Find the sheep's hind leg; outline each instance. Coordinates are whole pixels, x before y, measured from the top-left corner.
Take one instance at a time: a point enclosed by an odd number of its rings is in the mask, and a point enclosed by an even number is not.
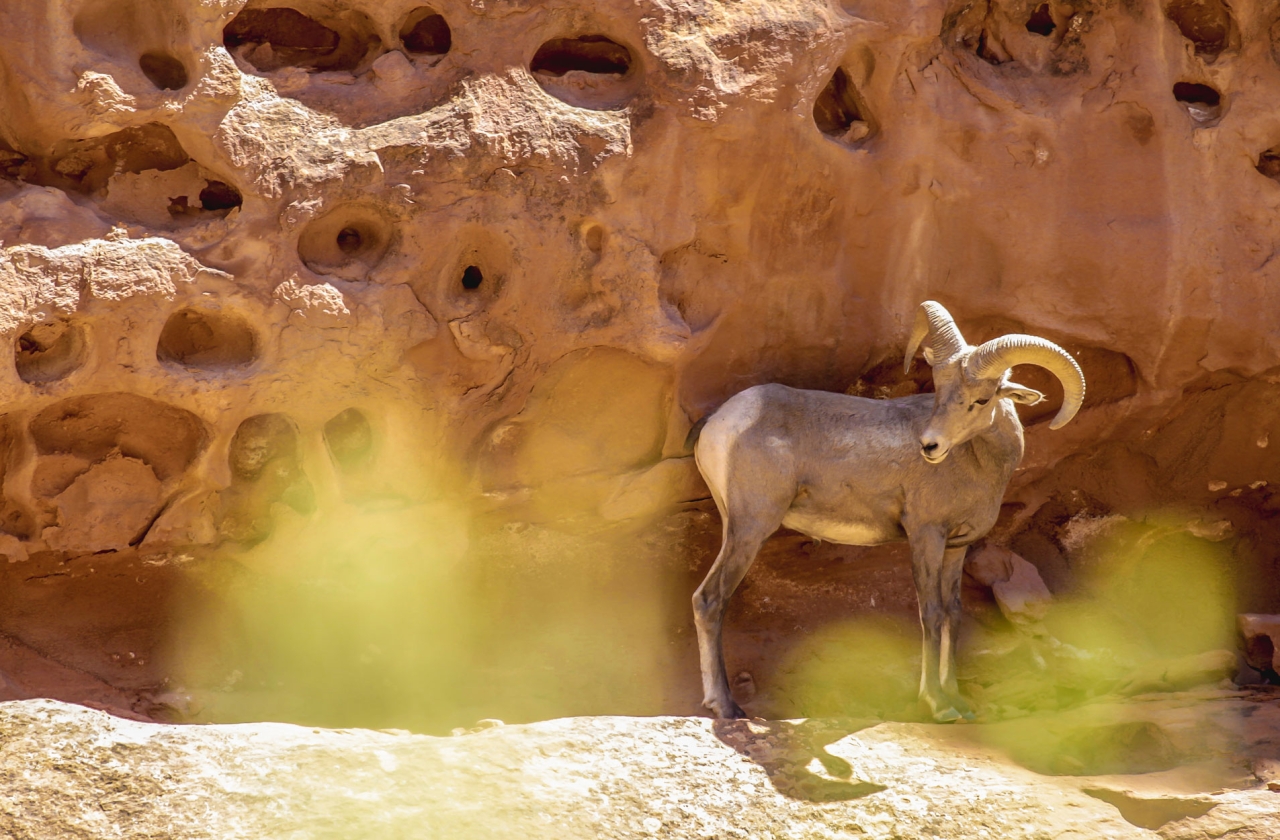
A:
[[[747,715],[733,700],[728,682],[722,643],[722,623],[731,596],[741,582],[765,540],[777,528],[778,522],[767,528],[759,526],[752,518],[746,518],[747,525],[739,525],[737,520],[726,519],[722,547],[708,574],[693,596],[693,609],[699,649],[704,698],[703,705],[718,718],[743,718]]]
[[[945,597],[949,582],[947,560],[954,557],[954,551],[945,547],[945,536],[941,531],[927,529],[909,534],[922,633],[922,665],[919,698],[928,707],[933,718],[940,722],[949,722],[972,716],[959,700],[958,695],[945,689],[943,683],[944,678],[954,683],[954,665],[944,666],[944,658],[953,663],[951,647],[954,640],[947,632],[949,600]],[[955,581],[957,600],[959,580],[956,576]],[[963,551],[960,555],[962,572]]]

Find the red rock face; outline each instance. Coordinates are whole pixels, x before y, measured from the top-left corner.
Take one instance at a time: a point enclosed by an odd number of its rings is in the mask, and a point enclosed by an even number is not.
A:
[[[8,559],[3,617],[14,695],[51,693],[159,714],[200,690],[290,683],[309,697],[386,672],[404,676],[383,694],[358,691],[344,711],[448,682],[431,714],[513,717],[612,711],[691,711],[698,701],[686,599],[717,546],[718,526],[683,444],[690,425],[747,385],[773,381],[879,397],[930,389],[927,367],[898,374],[906,333],[921,299],[944,302],[971,343],[1014,331],[1049,337],[1077,357],[1090,387],[1081,414],[1060,432],[1046,429],[1062,396],[1043,371],[1015,369],[1015,379],[1050,396],[1024,412],[1028,450],[992,539],[1033,563],[1056,596],[1088,589],[1108,560],[1098,538],[1214,557],[1232,610],[1280,612],[1272,522],[1280,335],[1275,329],[1280,163],[1274,13],[1248,4],[992,3],[777,2],[719,7],[609,4],[218,3],[60,1],[41,9],[1,8],[0,85],[0,327],[15,364],[1,366],[0,550]],[[844,614],[892,612],[909,630],[914,601],[902,549],[810,549],[786,533],[771,544],[729,619],[729,657],[779,713],[805,711],[783,684],[788,651]],[[312,591],[287,601],[319,623],[268,621],[247,595],[264,581],[347,589],[351,601]],[[317,632],[333,671],[287,667],[315,649],[251,644],[294,625]],[[268,702],[235,714],[305,717]],[[433,654],[405,652],[405,638],[431,638]],[[351,623],[383,611],[387,627]]]

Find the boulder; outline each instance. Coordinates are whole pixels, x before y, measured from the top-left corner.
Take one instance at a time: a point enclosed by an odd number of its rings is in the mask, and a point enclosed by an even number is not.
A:
[[[1008,549],[988,544],[966,559],[966,572],[977,582],[990,587],[1002,614],[1016,626],[1029,628],[1039,624],[1046,616],[1052,603],[1052,595],[1035,566]]]

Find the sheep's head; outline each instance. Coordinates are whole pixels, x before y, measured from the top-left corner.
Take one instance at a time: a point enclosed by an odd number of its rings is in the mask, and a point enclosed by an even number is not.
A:
[[[1050,425],[1051,430],[1060,428],[1076,414],[1083,400],[1085,389],[1083,374],[1074,359],[1062,348],[1044,339],[1026,335],[1007,335],[976,347],[967,344],[946,309],[936,302],[926,301],[920,305],[906,355],[905,365],[908,370],[918,347],[927,339],[924,349],[925,358],[932,368],[935,386],[935,408],[920,438],[922,456],[931,463],[941,463],[953,448],[973,438],[992,424],[1001,400],[1033,405],[1043,398],[1042,393],[1009,381],[1008,371],[1017,364],[1034,364],[1049,370],[1061,381],[1064,389],[1063,405]]]

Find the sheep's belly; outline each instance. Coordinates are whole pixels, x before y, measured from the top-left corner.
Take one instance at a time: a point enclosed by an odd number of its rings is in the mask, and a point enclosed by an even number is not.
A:
[[[902,534],[895,528],[882,526],[872,523],[832,519],[807,513],[791,511],[784,518],[782,524],[787,527],[813,537],[826,541],[840,544],[866,546],[877,545],[902,539]]]

